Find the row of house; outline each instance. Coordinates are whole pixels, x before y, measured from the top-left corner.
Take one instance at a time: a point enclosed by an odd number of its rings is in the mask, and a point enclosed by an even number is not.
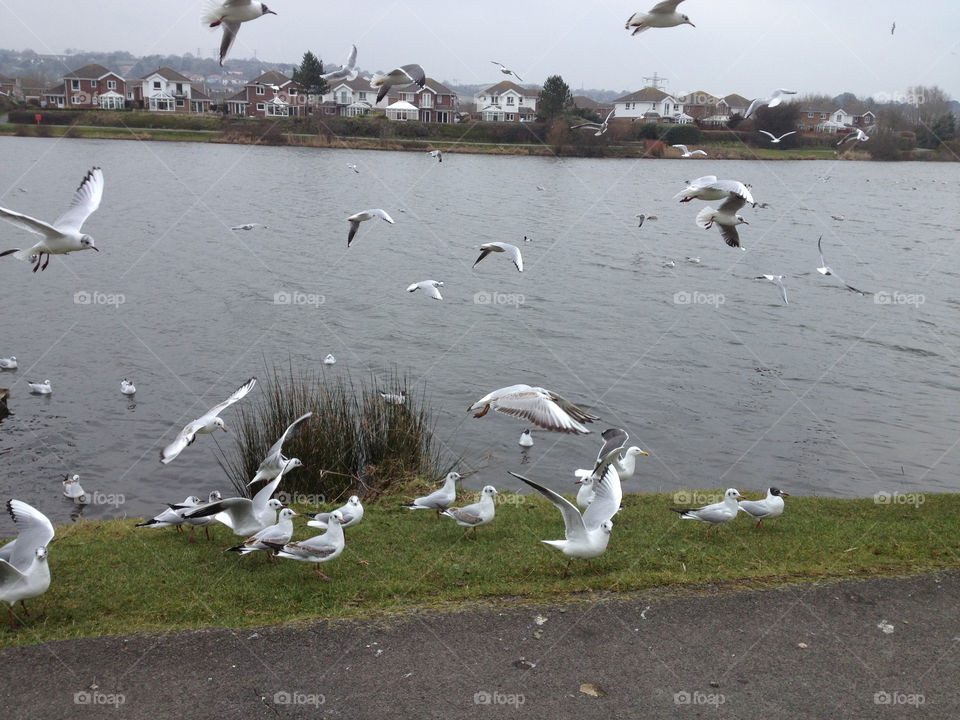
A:
[[[145,109],[160,112],[186,112],[201,113],[210,111],[212,102],[211,98],[197,88],[189,78],[167,67],[162,67],[137,80],[127,81],[117,73],[97,64],[91,64],[64,75],[60,84],[43,92],[41,105],[48,107],[78,109],[123,109],[129,103],[135,103]]]

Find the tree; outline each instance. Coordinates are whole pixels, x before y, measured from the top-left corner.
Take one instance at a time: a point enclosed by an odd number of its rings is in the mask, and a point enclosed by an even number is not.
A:
[[[329,87],[326,81],[322,76],[324,72],[323,63],[310,51],[306,51],[304,55],[300,66],[294,66],[292,80],[300,85],[307,94],[321,95],[328,91]]]
[[[800,111],[800,106],[796,103],[785,103],[771,108],[764,106],[757,108],[754,115],[755,129],[769,132],[778,137],[788,132],[797,130]],[[800,133],[786,137],[780,144],[781,148],[795,147],[800,144]],[[770,144],[768,137],[757,134],[757,139],[762,147]]]
[[[547,78],[539,95],[538,104],[538,117],[543,120],[549,120],[561,114],[573,104],[572,95],[569,86],[565,83],[560,75],[554,75]]]

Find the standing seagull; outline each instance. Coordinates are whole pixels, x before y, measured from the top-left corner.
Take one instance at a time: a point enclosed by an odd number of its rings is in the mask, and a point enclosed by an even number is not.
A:
[[[426,80],[424,72],[421,66],[416,64],[408,64],[394,69],[387,73],[377,73],[370,79],[370,88],[379,88],[376,101],[377,105],[386,96],[392,86],[402,87],[413,84],[423,89]]]
[[[197,433],[210,434],[220,429],[226,432],[223,420],[218,416],[221,412],[247,395],[256,384],[256,378],[252,377],[224,401],[214,406],[203,415],[184,426],[174,441],[162,450],[160,456],[161,463],[167,464],[177,457],[184,448],[193,443]]]
[[[687,158],[692,157],[698,155],[707,156],[706,152],[702,150],[694,150],[692,151],[688,150],[687,146],[683,144],[673,144],[672,147],[680,149],[682,153],[681,158]]]
[[[426,280],[414,283],[407,287],[407,292],[414,292],[419,289],[421,290],[430,297],[437,300],[443,300],[442,296],[438,288],[443,287],[444,283],[440,281]]]
[[[744,119],[749,118],[758,107],[765,104],[767,107],[772,108],[781,104],[785,95],[790,95],[798,93],[796,91],[785,89],[778,89],[773,91],[769,97],[756,99],[752,101],[744,115]]]
[[[506,75],[513,75],[518,81],[523,82],[521,77],[513,71],[505,66],[505,65],[497,61],[491,61],[491,63],[499,66],[500,72]]]
[[[444,484],[441,488],[425,496],[417,498],[411,503],[401,505],[409,509],[432,509],[436,510],[438,520],[441,511],[445,510],[451,506],[456,500],[456,482],[460,479],[460,475],[455,472],[450,472],[446,477]]]
[[[762,520],[778,517],[783,513],[784,505],[783,497],[789,497],[789,493],[784,492],[775,487],[769,488],[765,499],[758,501],[753,501],[741,500],[739,503],[739,510],[744,512],[758,520],[755,528],[760,528]]]
[[[499,242],[492,242],[480,245],[481,254],[475,262],[473,266],[474,267],[492,252],[503,253],[507,253],[519,271],[523,272],[523,263],[521,254],[518,247],[509,243]]]
[[[747,202],[746,198],[736,194],[731,193],[723,203],[716,210],[709,206],[704,207],[697,215],[696,222],[698,226],[708,230],[716,222],[726,244],[731,247],[740,247],[739,235],[736,227],[740,224],[749,224],[738,212]]]
[[[676,8],[684,0],[665,0],[658,3],[647,12],[635,12],[626,22],[626,29],[634,28],[632,36],[651,28],[661,28],[672,27],[684,24],[688,24],[695,27],[687,15],[677,12]]]
[[[43,240],[26,249],[14,249],[0,252],[0,257],[12,254],[19,260],[37,259],[33,271],[46,269],[52,254],[67,254],[74,251],[92,249],[99,252],[91,236],[80,231],[85,221],[99,206],[102,198],[104,181],[101,168],[95,166],[86,175],[77,189],[69,207],[52,225],[40,220],[0,207],[0,218],[33,233],[44,236]],[[45,254],[47,259],[41,266]]]
[[[500,494],[493,486],[487,485],[482,490],[479,502],[459,508],[449,507],[440,513],[453,519],[462,527],[466,528],[464,532],[465,538],[472,527],[475,539],[477,534],[476,528],[492,521],[495,515],[495,508],[494,495]]]
[[[600,418],[586,412],[557,394],[541,387],[534,387],[524,384],[517,384],[493,391],[468,407],[468,411],[480,410],[473,417],[483,417],[492,408],[498,412],[526,419],[545,429],[560,432],[582,434],[588,434],[592,432],[582,424],[591,422]]]
[[[339,512],[342,519],[342,524],[344,528],[350,527],[360,522],[364,515],[364,508],[358,496],[354,495],[349,498],[348,502],[333,512],[328,512],[316,513],[307,523],[308,526],[323,529],[328,529],[328,525],[335,512]]]
[[[172,527],[176,527],[177,532],[182,532],[182,526],[185,521],[182,514],[186,510],[197,506],[202,502],[198,496],[188,496],[185,500],[178,504],[169,506],[159,514],[151,519],[137,524],[134,527],[150,527],[155,528]]]
[[[785,138],[791,135],[796,133],[796,131],[791,131],[784,134],[778,137],[767,131],[763,130],[759,130],[760,133],[766,135],[770,138],[772,143],[777,144],[781,142]]]
[[[680,519],[691,519],[706,523],[716,528],[719,534],[719,525],[735,518],[739,510],[737,501],[742,497],[736,489],[730,488],[725,493],[723,501],[694,509],[684,509],[670,508],[679,514]],[[710,528],[706,531],[709,535]]]
[[[847,288],[862,295],[866,293],[848,284],[838,276],[832,268],[827,265],[823,255],[821,246],[822,240],[822,234],[818,240],[818,249],[820,257],[820,267],[817,268],[817,271],[825,276],[833,276],[842,284]]]
[[[596,130],[595,136],[602,136],[608,129],[609,122],[613,117],[615,112],[615,108],[610,111],[604,120],[600,123],[588,122],[570,127],[570,130],[572,130],[584,128]]]
[[[259,466],[253,479],[248,483],[248,487],[261,480],[271,480],[284,471],[303,465],[298,458],[289,459],[281,453],[283,444],[292,431],[300,424],[312,416],[314,412],[307,412],[292,422],[285,430],[279,439],[269,449],[266,456]],[[286,466],[291,463],[290,468]]]
[[[54,537],[54,528],[47,517],[27,503],[14,499],[7,502],[7,510],[20,530],[16,539],[0,548],[0,600],[9,603],[8,611],[11,629],[16,629],[12,607],[19,600],[25,613],[30,616],[24,601],[41,595],[50,587],[50,573],[47,561],[47,547]]]
[[[784,275],[780,275],[764,274],[765,275],[758,276],[754,279],[765,279],[775,284],[779,289],[785,306],[788,304],[786,290],[783,281]]]
[[[347,218],[347,220],[350,224],[350,229],[348,235],[348,246],[349,248],[359,228],[360,223],[374,218],[378,217],[391,224],[395,224],[395,222],[385,210],[379,208],[375,208],[359,212]]]
[[[357,46],[353,45],[348,57],[346,63],[338,70],[323,74],[321,77],[330,84],[343,80],[354,80],[357,76],[358,72],[356,68],[357,50]]]
[[[277,522],[259,531],[240,544],[229,548],[223,552],[237,551],[241,556],[257,551],[274,549],[271,544],[284,545],[292,540],[293,530],[293,518],[299,515],[290,508],[282,508],[279,513]]]
[[[250,0],[224,0],[220,2],[214,1],[209,3],[201,21],[212,28],[222,25],[223,34],[219,51],[219,63],[222,68],[226,55],[235,39],[241,23],[253,20],[267,14],[276,14],[263,3]]]
[[[266,542],[267,546],[276,551],[276,557],[285,558],[314,563],[318,577],[329,582],[330,578],[320,571],[319,564],[335,559],[344,549],[345,540],[343,531],[344,519],[339,510],[333,512],[327,532],[303,541],[292,542],[282,545]]]

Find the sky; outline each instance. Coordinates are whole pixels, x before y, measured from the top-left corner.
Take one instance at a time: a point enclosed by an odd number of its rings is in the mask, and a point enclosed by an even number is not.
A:
[[[667,79],[666,90],[674,95],[698,90],[720,95],[736,92],[751,98],[782,88],[834,96],[846,90],[863,96],[899,98],[913,85],[937,85],[955,100],[960,97],[960,0],[924,0],[910,4],[888,0],[686,0],[679,8],[695,25],[651,30],[632,37],[623,24],[634,11],[650,9],[655,0],[636,1],[496,0],[468,4],[443,0],[353,0],[344,3],[315,0],[272,0],[267,4],[277,13],[243,24],[231,54],[238,57],[257,57],[270,62],[298,62],[309,49],[330,65],[342,64],[351,44],[358,45],[358,66],[372,72],[410,63],[422,64],[428,77],[464,84],[491,84],[503,78],[490,60],[502,61],[529,83],[541,84],[548,75],[560,74],[575,93],[581,88],[635,91],[654,73]],[[100,0],[92,4],[71,0],[0,0],[0,48],[57,54],[67,50],[125,50],[135,55],[193,53],[213,57],[219,44],[220,32],[200,26],[203,0]]]

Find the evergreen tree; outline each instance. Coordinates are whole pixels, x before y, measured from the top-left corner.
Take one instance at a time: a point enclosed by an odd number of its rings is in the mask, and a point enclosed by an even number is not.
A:
[[[296,82],[309,94],[321,95],[328,91],[329,88],[327,82],[322,77],[324,70],[322,61],[315,56],[310,50],[304,53],[301,64],[294,67],[293,72],[292,79]]]
[[[572,94],[569,87],[559,74],[547,78],[539,95],[538,104],[538,118],[548,120],[559,115],[573,105]]]

